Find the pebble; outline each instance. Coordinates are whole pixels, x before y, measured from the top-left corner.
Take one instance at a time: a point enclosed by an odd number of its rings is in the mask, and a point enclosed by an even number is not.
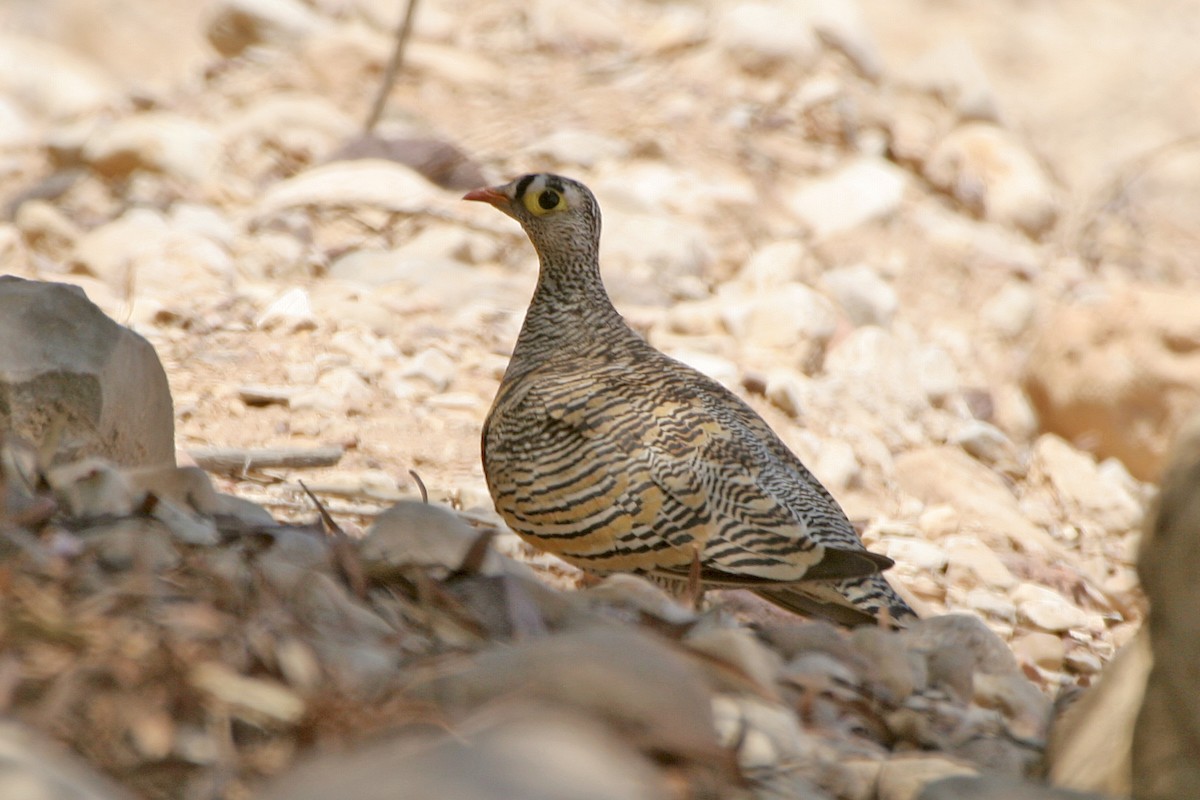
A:
[[[789,239],[771,242],[757,249],[745,263],[735,279],[746,286],[755,294],[780,288],[801,280],[805,273],[805,265],[811,258],[809,251],[801,241]]]
[[[1022,583],[1013,590],[1012,597],[1017,607],[1019,619],[1042,630],[1054,633],[1059,633],[1075,630],[1103,629],[1103,622],[1095,615],[1087,613],[1051,589],[1033,583]]]
[[[569,128],[560,128],[528,146],[526,150],[533,157],[548,157],[559,164],[590,168],[603,161],[619,159],[627,155],[629,147],[627,143],[617,139],[589,131]]]
[[[968,123],[947,135],[934,150],[924,168],[925,177],[935,186],[949,193],[967,208],[988,220],[1018,229],[1034,237],[1045,233],[1057,220],[1060,213],[1060,202],[1055,188],[1039,163],[1009,131],[986,123]]]
[[[934,94],[954,108],[961,119],[999,121],[1000,115],[995,93],[974,50],[968,42],[960,38],[954,38],[925,54],[901,73],[901,81]]]
[[[1016,637],[1012,642],[1012,648],[1018,659],[1048,671],[1057,672],[1061,670],[1065,661],[1066,648],[1061,636],[1049,633],[1037,632],[1029,632]]]
[[[971,586],[978,585],[1004,590],[1012,589],[1017,583],[1016,579],[991,548],[973,536],[951,536],[942,542],[947,554],[947,579],[952,583]]]
[[[862,157],[843,166],[831,174],[804,182],[785,194],[785,204],[818,240],[851,230],[871,221],[885,218],[899,211],[909,180],[907,174],[897,166],[880,158]]]
[[[1053,434],[1043,434],[1033,445],[1034,456],[1065,503],[1080,515],[1096,521],[1110,531],[1121,532],[1133,529],[1142,521],[1142,506],[1130,493],[1127,479],[1119,473],[1101,471],[1091,456],[1076,449],[1064,439]]]
[[[374,159],[334,162],[309,169],[270,187],[259,200],[253,215],[259,218],[272,216],[296,207],[351,208],[365,206],[411,214],[421,213],[442,204],[442,197],[438,189],[416,170],[394,162]]]
[[[453,360],[442,351],[436,348],[427,348],[415,354],[403,368],[400,373],[401,377],[408,379],[416,379],[424,382],[436,392],[440,393],[445,391],[453,381],[458,371],[457,366]]]
[[[62,260],[73,248],[83,232],[78,225],[68,217],[56,205],[40,200],[30,200],[19,205],[14,222],[26,244],[43,255],[54,260]]]
[[[1067,669],[1077,674],[1084,675],[1090,675],[1099,674],[1105,666],[1098,655],[1082,647],[1073,647],[1067,651],[1064,660]]]
[[[299,0],[221,0],[212,7],[206,34],[211,45],[224,57],[233,57],[252,47],[270,46],[281,47],[293,46],[305,38],[319,31],[323,26],[321,18]]]
[[[948,563],[948,555],[942,548],[934,544],[915,538],[910,539],[906,538],[886,537],[879,542],[884,553],[897,562],[897,567],[927,572],[940,572],[945,569]]]
[[[117,84],[93,64],[54,43],[41,39],[6,32],[0,35],[0,96],[18,100],[20,108],[39,118],[54,121],[65,121],[85,117],[117,102],[120,95]]]
[[[1017,619],[1016,607],[1006,594],[987,586],[978,586],[967,591],[961,600],[963,606],[988,618],[999,620],[1011,625],[1015,623]]]
[[[302,330],[312,330],[318,327],[318,321],[313,311],[308,292],[300,287],[293,287],[272,300],[255,320],[256,326],[265,330],[278,329],[286,333],[293,333]]]
[[[1016,464],[1018,460],[1016,448],[1010,439],[996,426],[977,419],[970,419],[959,424],[950,435],[949,442],[960,447],[970,455],[987,465],[1001,468]]]
[[[875,325],[887,328],[898,309],[898,299],[893,288],[866,264],[852,266],[836,268],[825,273],[822,279],[823,286],[855,325]]]
[[[768,374],[766,384],[765,395],[772,403],[793,418],[800,418],[804,411],[804,405],[807,392],[807,379],[794,371],[777,369]]]
[[[1033,321],[1037,307],[1037,300],[1035,292],[1029,285],[1022,283],[1009,283],[994,296],[987,300],[980,311],[982,321],[1004,339],[1013,339],[1019,336],[1029,328]]]
[[[118,119],[96,130],[83,145],[82,158],[106,179],[121,179],[138,170],[157,172],[182,182],[201,185],[211,180],[219,152],[219,137],[200,121],[168,111],[150,111]]]
[[[862,484],[862,469],[854,449],[849,443],[839,440],[826,440],[819,446],[815,460],[810,464],[814,473],[825,486],[835,491],[843,491]],[[771,384],[768,382],[768,397],[770,398]]]
[[[723,13],[716,27],[718,44],[737,65],[748,72],[763,73],[785,66],[802,68],[814,62],[819,51],[819,43],[809,18],[800,4],[775,0],[771,2],[745,2],[732,5]]]
[[[717,296],[722,302],[721,313],[726,329],[744,345],[772,349],[792,349],[805,341],[824,343],[832,337],[837,327],[837,317],[828,299],[802,284],[793,283],[753,296],[741,296],[732,288],[722,287]]]

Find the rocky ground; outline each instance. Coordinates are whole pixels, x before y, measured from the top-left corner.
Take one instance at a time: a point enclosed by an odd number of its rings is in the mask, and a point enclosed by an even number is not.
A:
[[[214,467],[220,490],[263,504],[278,520],[310,522],[315,512],[301,479],[354,536],[394,501],[427,492],[482,528],[495,524],[478,460],[478,432],[515,338],[536,274],[530,246],[510,220],[459,200],[463,190],[534,170],[556,170],[588,182],[604,208],[604,273],[616,304],[654,344],[723,381],[753,404],[863,525],[866,543],[897,560],[891,578],[923,615],[972,614],[1011,646],[1020,677],[1041,689],[1035,701],[1009,685],[921,710],[1002,708],[1003,756],[966,750],[914,724],[880,720],[875,673],[845,678],[870,698],[862,788],[813,768],[777,796],[887,797],[873,772],[892,749],[953,751],[954,764],[1032,772],[1045,737],[1043,707],[1066,690],[1087,685],[1139,627],[1144,609],[1134,568],[1143,517],[1174,432],[1200,396],[1200,271],[1194,259],[1197,170],[1194,28],[1200,18],[1186,2],[992,5],[876,1],[711,3],[424,0],[400,78],[372,139],[361,128],[389,55],[400,7],[384,0],[220,0],[201,8],[148,12],[135,2],[10,3],[0,14],[0,263],[7,274],[78,284],[98,306],[151,341],[170,381],[181,462],[219,448],[341,449],[333,467]],[[714,714],[791,732],[800,695],[776,687],[807,647],[769,639],[770,652],[735,662],[767,704],[747,711],[744,688],[721,685]],[[836,763],[835,737],[742,755],[741,771],[669,774],[676,791],[729,793],[753,766]],[[235,798],[294,759],[292,739],[247,761],[211,761],[237,773],[211,792]],[[580,576],[501,533],[493,543],[557,588],[575,588]],[[814,674],[871,662],[885,646],[862,636]],[[761,608],[731,594],[721,618],[780,625]],[[173,751],[157,716],[139,759]],[[672,756],[684,764],[715,742],[684,739]],[[454,637],[439,631],[410,656],[452,648]],[[267,658],[301,696],[311,680]],[[881,692],[895,705],[921,693],[908,685]],[[198,679],[210,690],[250,661]],[[721,643],[722,655],[762,645]],[[544,724],[588,728],[572,716]]]

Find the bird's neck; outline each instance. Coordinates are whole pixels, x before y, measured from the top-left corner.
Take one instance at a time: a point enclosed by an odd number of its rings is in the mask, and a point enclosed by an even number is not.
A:
[[[543,257],[537,285],[518,338],[517,349],[551,352],[553,348],[588,349],[619,346],[629,337],[639,339],[615,309],[601,281],[598,263],[594,258],[572,264],[565,269]]]

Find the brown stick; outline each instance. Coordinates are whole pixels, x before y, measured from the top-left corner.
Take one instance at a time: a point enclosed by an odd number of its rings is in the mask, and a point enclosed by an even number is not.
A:
[[[332,466],[339,462],[344,453],[344,448],[335,445],[310,448],[271,448],[253,449],[231,448],[207,448],[188,451],[196,464],[207,471],[229,474],[267,468],[285,468],[296,469]]]
[[[408,0],[403,20],[397,30],[395,45],[368,117],[364,125],[364,134],[371,134],[381,118],[388,97],[395,83],[402,65],[405,48],[412,29],[418,0]]]

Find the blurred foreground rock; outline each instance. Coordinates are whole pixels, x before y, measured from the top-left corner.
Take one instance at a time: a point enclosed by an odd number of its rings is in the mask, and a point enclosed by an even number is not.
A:
[[[87,766],[61,752],[61,746],[15,722],[0,722],[0,797],[24,800],[133,800],[131,796]]]
[[[1026,366],[1023,381],[1044,428],[1083,445],[1102,457],[1118,457],[1135,477],[1145,481],[1158,478],[1173,437],[1200,402],[1200,361],[1194,356],[1200,346],[1200,294],[1151,288],[1117,288],[1089,302],[1080,302],[1061,308],[1047,321]]]
[[[126,465],[174,464],[174,423],[172,402],[163,368],[151,345],[144,338],[112,321],[76,287],[1,276],[0,285],[0,397],[0,432],[12,432],[38,444],[54,437],[58,456],[65,461],[93,455]]]
[[[1196,581],[1194,560],[1200,549],[1200,416],[1191,420],[1181,436],[1163,480],[1153,530],[1148,530],[1139,561],[1139,574],[1151,607],[1147,619],[1153,661],[1134,735],[1133,762],[1133,795],[1136,800],[1200,797],[1200,649],[1200,583]]]
[[[949,774],[1030,775],[1044,744],[1050,704],[1018,667],[1007,646],[976,617],[950,615],[923,620],[902,633],[872,628],[850,632],[793,618],[752,630],[718,603],[698,613],[680,607],[651,583],[633,575],[570,594],[546,587],[532,570],[489,547],[499,532],[472,524],[445,508],[405,499],[379,517],[361,541],[314,525],[281,525],[254,504],[222,495],[198,468],[122,468],[95,458],[55,465],[29,444],[12,439],[0,449],[0,553],[7,578],[0,582],[0,652],[7,654],[12,691],[0,695],[0,713],[50,733],[141,796],[152,798],[243,797],[261,782],[278,777],[267,797],[396,796],[575,798],[710,797],[910,800],[926,783]],[[316,753],[313,745],[351,751],[279,777]]]

